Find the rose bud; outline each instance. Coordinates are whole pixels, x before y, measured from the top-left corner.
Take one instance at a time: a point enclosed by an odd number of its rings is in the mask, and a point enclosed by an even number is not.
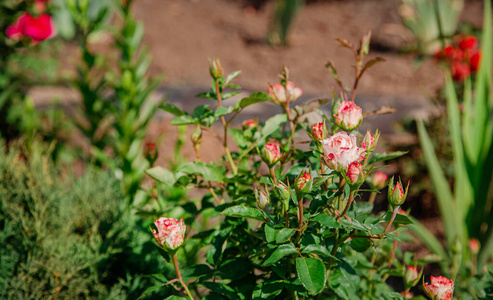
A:
[[[451,68],[452,78],[457,81],[461,81],[469,77],[470,73],[470,68],[468,64],[463,62],[458,61],[454,62],[453,61]]]
[[[255,190],[255,194],[257,202],[258,207],[262,208],[263,209],[268,204],[269,200],[269,196],[268,192],[265,192],[261,190]]]
[[[216,59],[212,59],[214,60],[209,59],[209,71],[212,78],[215,79],[222,77],[223,73],[223,70],[219,59],[218,58]]]
[[[274,165],[281,157],[280,146],[281,146],[279,141],[275,140],[270,141],[264,145],[262,153],[262,157],[265,162],[270,166]]]
[[[385,187],[387,179],[388,179],[388,175],[385,174],[381,172],[377,172],[373,175],[371,183],[373,187],[377,189],[381,189]]]
[[[325,125],[325,124],[324,120],[323,122],[313,124],[311,127],[311,132],[313,137],[318,140],[322,140],[326,138],[327,132]]]
[[[151,142],[149,142],[145,144],[145,148],[144,151],[146,159],[151,163],[151,166],[155,161],[156,159],[158,154],[156,148],[156,144]]]
[[[472,238],[471,240],[470,238],[468,245],[470,250],[473,255],[477,255],[479,252],[480,247],[479,242],[477,239]]]
[[[405,192],[403,191],[402,184],[400,180],[394,185],[394,177],[392,177],[389,183],[388,195],[388,199],[390,203],[393,207],[397,207],[402,205],[404,202],[407,196],[409,184],[409,182]]]
[[[302,95],[303,91],[299,88],[295,86],[294,82],[288,81],[285,88],[281,83],[274,84],[270,84],[267,93],[275,103],[280,104],[286,103],[289,98],[289,102],[293,102]]]
[[[156,240],[164,249],[168,251],[173,252],[179,248],[184,242],[184,235],[186,231],[186,227],[183,222],[183,219],[178,220],[174,218],[168,218],[162,217],[154,222],[154,223],[158,231],[153,229],[152,231]]]
[[[300,174],[295,180],[295,188],[302,193],[309,193],[312,187],[313,181],[310,172],[306,172],[304,169]]]
[[[323,149],[325,162],[328,167],[338,172],[346,171],[348,167],[352,162],[357,161],[359,162],[364,159],[366,154],[364,148],[357,146],[356,136],[353,134],[349,135],[345,132],[341,131],[330,137],[321,141]]]
[[[337,107],[337,113],[333,115],[336,125],[343,129],[347,131],[352,130],[358,127],[361,123],[363,119],[362,109],[358,106],[352,101],[342,101]]]
[[[403,278],[404,280],[404,284],[406,288],[407,289],[408,289],[417,285],[422,274],[422,270],[418,275],[418,271],[417,268],[413,266],[409,266],[406,271]]]
[[[288,186],[285,185],[282,181],[278,181],[277,184],[274,185],[277,196],[282,200],[284,207],[286,211],[289,209],[289,201],[291,197],[291,192]]]
[[[424,289],[427,295],[434,300],[451,300],[453,296],[454,286],[454,282],[451,280],[442,276],[436,277],[431,276],[431,284],[424,283]]]
[[[476,49],[476,48],[478,44],[478,40],[475,36],[469,35],[470,36],[465,36],[460,40],[459,44],[459,48],[463,50],[471,50]]]
[[[367,132],[363,139],[362,147],[363,147],[366,149],[367,153],[370,153],[374,151],[378,142],[379,136],[380,136],[380,132],[377,130],[376,129],[375,135],[376,136],[372,135],[370,131],[367,131]]]
[[[346,179],[350,185],[355,186],[359,186],[364,182],[365,178],[365,174],[363,170],[362,165],[358,162],[356,161],[351,163],[348,167],[346,175]]]
[[[478,50],[474,52],[473,52],[469,59],[470,65],[470,70],[472,73],[476,73],[479,68],[480,63],[482,54],[481,51],[482,50]]]
[[[244,130],[249,129],[251,129],[257,127],[257,121],[253,119],[249,119],[242,122],[242,127]]]

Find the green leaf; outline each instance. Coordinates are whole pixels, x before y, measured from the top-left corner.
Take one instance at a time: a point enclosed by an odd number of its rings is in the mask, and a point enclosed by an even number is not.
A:
[[[192,117],[188,115],[182,115],[174,119],[169,123],[172,125],[184,125],[195,124],[199,121],[197,119]]]
[[[235,104],[237,109],[244,108],[250,105],[262,102],[267,101],[271,98],[265,93],[261,92],[257,92],[252,94],[248,97],[243,98]]]
[[[397,213],[395,218],[393,222],[393,224],[403,224],[401,225],[413,224],[413,222],[408,216]],[[392,211],[387,211],[384,215],[382,219],[379,221],[384,222],[389,222],[392,216]]]
[[[158,166],[147,170],[145,171],[147,175],[148,175],[152,178],[160,182],[168,185],[173,186],[176,181],[176,180],[173,173],[172,172],[168,170]]]
[[[296,268],[298,277],[305,288],[307,290],[312,294],[317,294],[321,292],[325,285],[326,275],[326,269],[324,263],[319,259],[306,257],[300,257],[296,259]]]
[[[221,214],[226,216],[240,218],[244,218],[253,219],[261,221],[265,221],[263,215],[258,209],[254,208],[247,207],[242,205],[237,205],[225,209],[225,210],[221,212]]]
[[[371,240],[367,238],[355,238],[351,240],[350,245],[355,251],[359,252],[363,252],[367,250],[372,244]]]
[[[324,214],[320,214],[311,219],[311,220],[319,223],[330,228],[341,228],[340,224],[332,217],[328,215]]]
[[[237,71],[235,71],[231,73],[227,76],[224,84],[227,85],[242,72],[239,70]]]
[[[275,241],[276,237],[277,230],[275,228],[268,224],[265,224],[264,229],[266,240],[268,243],[272,243]]]
[[[427,167],[430,174],[437,198],[442,218],[445,228],[447,244],[450,246],[453,245],[455,238],[459,236],[462,240],[462,222],[459,222],[456,216],[456,206],[454,202],[454,198],[444,174],[435,153],[432,142],[422,121],[417,119],[418,132],[421,146]]]
[[[276,243],[280,244],[285,242],[289,240],[296,232],[296,230],[291,228],[282,228],[277,234],[276,239]]]
[[[225,284],[220,283],[216,282],[212,282],[208,282],[200,283],[199,285],[205,286],[205,287],[214,292],[220,295],[225,296],[230,299],[237,299],[237,295],[234,289]]]
[[[253,292],[253,300],[258,300],[262,299],[265,300],[272,299],[279,295],[282,291],[284,287],[284,282],[280,280],[275,280],[277,281],[268,281],[262,282],[256,286]]]
[[[271,134],[277,130],[282,127],[282,125],[288,121],[287,115],[285,114],[278,114],[268,119],[265,123],[261,131],[261,138],[258,143],[262,140],[266,138]]]
[[[379,162],[397,158],[402,156],[408,153],[407,151],[392,151],[394,152],[376,153],[371,157],[371,158],[368,164],[373,164]]]
[[[302,254],[314,254],[330,257],[336,258],[335,257],[331,255],[327,248],[323,245],[319,244],[312,244],[307,246],[303,249]]]
[[[202,162],[192,162],[184,165],[178,171],[188,174],[194,174],[202,176],[205,181],[221,182],[220,183],[224,182],[224,175],[226,172],[225,166],[220,166],[208,165]]]
[[[292,243],[281,245],[280,245],[268,255],[267,255],[266,259],[263,263],[262,266],[267,266],[271,265],[275,263],[284,257],[298,253],[298,251]]]
[[[186,115],[186,112],[185,112],[173,104],[169,103],[164,103],[160,105],[159,108],[167,112],[179,117],[179,116]]]
[[[252,270],[252,264],[248,259],[244,258],[236,258],[222,263],[219,269],[219,275],[221,279],[225,279],[236,280],[240,279],[250,274]]]
[[[214,117],[217,118],[221,117],[222,116],[226,115],[232,112],[233,112],[234,108],[230,106],[231,107],[221,107],[216,109],[214,113]]]

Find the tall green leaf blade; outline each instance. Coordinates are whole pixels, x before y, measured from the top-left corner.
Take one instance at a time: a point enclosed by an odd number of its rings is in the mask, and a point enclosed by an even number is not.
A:
[[[421,147],[423,151],[424,158],[426,162],[432,181],[438,202],[442,218],[445,228],[446,238],[448,245],[453,245],[454,239],[458,236],[463,235],[459,233],[462,231],[461,226],[463,225],[456,216],[456,207],[452,193],[438,161],[431,141],[422,120],[417,120],[417,124]]]
[[[256,208],[252,208],[241,205],[237,205],[225,209],[221,214],[227,216],[241,218],[247,218],[262,221],[264,220],[263,214],[257,209]]]
[[[458,102],[457,97],[452,79],[448,72],[446,75],[446,80],[445,91],[447,103],[447,108],[449,120],[449,124],[455,170],[454,171],[454,189],[455,199],[461,223],[464,224],[469,210],[474,201],[472,193],[473,188],[471,185],[467,171],[464,154],[461,131],[461,122]],[[441,192],[438,189],[437,192]]]
[[[300,257],[296,259],[296,268],[298,277],[302,283],[306,290],[315,295],[321,292],[325,285],[326,275],[326,269],[324,263],[319,259],[307,257]]]

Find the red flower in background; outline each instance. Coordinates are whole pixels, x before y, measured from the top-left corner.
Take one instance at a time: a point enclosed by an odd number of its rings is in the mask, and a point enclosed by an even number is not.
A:
[[[27,12],[17,19],[17,21],[6,29],[6,35],[11,39],[17,41],[25,37],[33,38],[31,39],[36,43],[45,40],[51,37],[56,34],[56,29],[52,20],[51,16],[47,14],[43,14],[38,17],[34,17]]]
[[[435,54],[435,58],[448,64],[452,75],[453,79],[457,81],[463,81],[472,74],[477,73],[481,59],[481,50],[477,49],[479,45],[479,41],[475,36],[469,35],[463,35],[455,44],[446,46]]]

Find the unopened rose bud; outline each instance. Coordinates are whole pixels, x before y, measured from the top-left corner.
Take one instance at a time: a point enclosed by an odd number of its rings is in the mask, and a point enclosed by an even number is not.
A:
[[[251,129],[257,127],[257,121],[253,119],[249,119],[242,122],[242,128],[246,130],[247,129]]]
[[[389,203],[394,207],[400,206],[404,203],[407,196],[409,184],[406,188],[405,193],[402,187],[402,184],[400,180],[394,185],[394,178],[392,177],[389,183],[388,196]]]
[[[310,173],[303,170],[300,174],[295,180],[295,188],[299,191],[303,193],[307,193],[311,190],[313,182],[312,178]]]
[[[302,95],[303,91],[299,88],[295,86],[294,82],[288,81],[285,87],[280,83],[270,85],[267,92],[268,94],[275,103],[280,104],[286,103],[289,98],[289,102],[293,102]]]
[[[365,179],[365,175],[362,166],[359,162],[356,161],[349,164],[346,174],[347,179],[349,184],[353,186],[359,186],[363,183]]]
[[[281,157],[280,146],[281,146],[279,141],[275,140],[270,141],[264,145],[262,153],[262,157],[265,162],[270,166],[275,164]]]
[[[426,293],[431,299],[436,300],[452,300],[454,288],[454,282],[446,277],[441,276],[435,277],[431,276],[431,283],[424,283],[424,289]]]
[[[268,204],[269,200],[269,195],[268,193],[261,190],[256,190],[255,193],[256,198],[258,206],[263,209]]]
[[[368,131],[367,132],[363,139],[362,146],[363,147],[364,147],[367,153],[370,153],[374,151],[377,145],[380,134],[380,133],[377,129],[374,135],[370,133],[372,132]]]
[[[327,134],[327,131],[325,126],[325,122],[324,121],[322,122],[313,124],[311,127],[311,132],[314,138],[318,140],[322,140],[326,138]]]
[[[212,59],[214,60],[209,60],[209,70],[211,77],[215,79],[220,78],[223,74],[223,70],[219,59]]]
[[[278,196],[281,200],[282,201],[286,211],[289,207],[289,201],[291,197],[291,192],[288,186],[285,185],[282,181],[278,181],[276,185],[275,186],[275,190]]]
[[[358,106],[352,101],[343,101],[338,104],[337,108],[337,112],[333,115],[336,125],[343,129],[347,131],[352,130],[358,127],[361,123],[363,119],[362,109]]]
[[[162,217],[154,222],[155,225],[158,231],[153,229],[152,231],[156,240],[164,249],[168,251],[173,252],[179,248],[184,242],[184,236],[186,231],[186,227],[184,224],[183,219],[178,220],[174,218],[168,218]]]
[[[144,151],[146,159],[150,162],[151,162],[151,166],[156,159],[157,157],[156,143],[149,142],[145,144],[145,149]]]
[[[480,247],[479,242],[477,239],[472,238],[471,240],[470,238],[468,245],[470,250],[473,255],[477,255],[479,252]]]
[[[408,289],[417,285],[421,276],[421,274],[422,270],[419,274],[417,268],[413,266],[409,266],[406,271],[403,278],[404,280],[404,284],[406,288],[407,289]]]
[[[202,130],[200,126],[196,126],[191,135],[191,140],[194,145],[200,145],[200,144],[202,140]]]
[[[388,175],[385,174],[381,172],[377,172],[373,175],[371,183],[373,187],[377,189],[381,189],[385,187],[387,179],[388,179]]]

